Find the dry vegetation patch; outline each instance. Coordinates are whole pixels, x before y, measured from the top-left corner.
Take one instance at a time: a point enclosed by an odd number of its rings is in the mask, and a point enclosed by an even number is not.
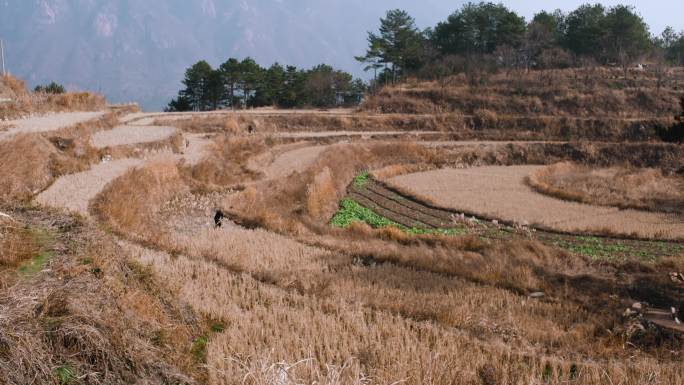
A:
[[[528,179],[529,184],[539,192],[559,198],[586,203],[624,208],[631,208],[652,211],[674,212],[680,214],[684,214],[684,177],[676,175],[664,175],[660,170],[651,168],[640,169],[617,167],[598,169],[566,162],[553,165],[539,170],[531,174]]]
[[[533,71],[511,74],[503,73],[488,75],[474,83],[466,74],[432,82],[418,82],[386,87],[367,99],[361,107],[363,111],[393,115],[397,114],[445,116],[452,114],[462,114],[457,124],[441,124],[448,131],[470,131],[470,137],[534,140],[585,140],[622,141],[667,140],[666,136],[676,124],[676,118],[682,113],[681,90],[684,85],[684,72],[680,69],[669,71],[665,76],[647,71],[633,74],[634,78],[625,79],[614,68],[576,68],[578,69]]]
[[[143,377],[149,384],[193,384],[204,377],[204,369],[193,360],[188,342],[201,333],[201,323],[192,312],[177,301],[170,291],[143,266],[135,262],[109,237],[100,232],[87,229],[70,217],[27,209],[9,212],[27,231],[51,237],[50,244],[41,246],[41,252],[50,257],[33,257],[30,268],[6,271],[0,289],[0,379],[9,384],[25,384],[36,382],[47,384],[86,383],[110,384],[132,383]],[[4,247],[11,239],[4,227],[0,233]],[[30,242],[25,242],[22,253],[36,253]]]
[[[23,81],[11,76],[0,77],[0,98],[7,98],[12,101],[0,103],[0,118],[5,119],[12,119],[33,114],[41,114],[49,112],[82,111],[98,111],[103,110],[107,105],[103,96],[85,92],[58,94],[35,93],[27,90]]]
[[[677,294],[656,278],[683,267],[679,260],[654,265],[597,263],[530,240],[489,241],[473,237],[411,236],[388,229],[374,230],[359,224],[346,231],[327,226],[349,184],[361,171],[399,164],[383,171],[386,175],[472,162],[507,164],[574,156],[605,156],[593,148],[555,147],[550,157],[545,146],[503,146],[495,148],[435,149],[408,142],[350,143],[299,149],[312,156],[285,171],[260,173],[260,167],[248,166],[255,156],[288,162],[287,152],[278,157],[269,140],[257,136],[235,137],[218,135],[207,157],[195,166],[168,159],[132,170],[115,180],[97,197],[92,209],[104,223],[123,236],[165,251],[159,252],[128,244],[124,249],[171,286],[180,299],[211,322],[212,328],[191,340],[193,356],[208,369],[208,384],[328,382],[334,384],[390,383],[432,384],[559,383],[567,382],[640,384],[644,378],[660,378],[677,385],[684,374],[677,356],[668,352],[681,348],[678,339],[642,344],[633,339],[621,314],[625,306],[659,292],[659,304],[674,302]],[[253,229],[236,227],[226,221],[223,228],[214,229],[206,210],[199,210],[204,219],[188,218],[194,227],[180,231],[169,220],[168,213],[183,209],[175,203],[208,192],[227,191],[222,209]],[[228,188],[249,180],[249,185],[238,194]],[[542,298],[529,298],[528,293],[545,292]]]
[[[681,68],[668,73],[666,82],[659,81],[654,74],[646,72],[635,75],[638,79],[625,79],[619,76],[619,71],[608,68],[575,68],[577,69],[533,71],[512,74],[502,73],[490,75],[477,84],[472,83],[464,73],[439,82],[422,82],[385,88],[361,107],[366,110],[397,113],[430,113],[452,111],[459,111],[467,115],[479,115],[490,116],[494,113],[502,115],[535,115],[613,117],[650,117],[660,115],[677,116],[680,111],[680,91],[684,78]]]

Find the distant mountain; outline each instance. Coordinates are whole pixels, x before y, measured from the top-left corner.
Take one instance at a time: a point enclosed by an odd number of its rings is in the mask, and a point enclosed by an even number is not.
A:
[[[102,92],[113,102],[138,101],[147,109],[161,109],[177,91],[185,68],[200,59],[206,59],[215,66],[229,57],[253,56],[262,66],[276,62],[306,67],[324,62],[359,75],[363,74],[352,56],[364,53],[366,31],[377,29],[379,19],[387,9],[404,8],[415,16],[421,28],[433,25],[458,7],[462,3],[442,0],[270,0],[0,0],[0,37],[6,41],[8,66],[12,73],[26,80],[32,85],[54,80],[70,87]]]

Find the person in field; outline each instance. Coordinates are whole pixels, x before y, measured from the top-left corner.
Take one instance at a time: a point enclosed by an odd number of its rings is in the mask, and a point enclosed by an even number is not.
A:
[[[222,227],[222,221],[225,217],[224,213],[220,210],[217,210],[214,217],[215,227],[218,228]]]

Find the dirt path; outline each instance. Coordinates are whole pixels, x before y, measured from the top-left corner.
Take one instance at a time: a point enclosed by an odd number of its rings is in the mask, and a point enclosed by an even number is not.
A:
[[[94,198],[99,192],[103,190],[108,183],[125,173],[128,169],[143,164],[145,160],[139,159],[132,159],[128,158],[99,164],[84,172],[64,176],[60,178],[47,189],[36,197],[35,201],[39,204],[56,208],[60,208],[80,214],[84,216],[88,216],[88,207],[90,200]]]
[[[444,132],[436,131],[343,131],[340,130],[336,131],[303,132],[278,132],[271,135],[276,138],[295,139],[320,138],[341,137],[360,137],[371,138],[375,137],[408,136],[414,136],[418,137],[427,136],[436,136],[444,134]]]
[[[465,169],[444,169],[400,176],[390,179],[389,184],[423,197],[443,207],[475,213],[488,217],[562,231],[594,233],[611,233],[626,236],[637,235],[641,237],[673,240],[684,239],[684,218],[673,215],[635,210],[623,210],[565,201],[539,194],[526,185],[525,178],[531,173],[539,169],[539,166],[490,166]]]
[[[354,110],[350,109],[312,110],[285,109],[263,108],[233,111],[227,110],[196,112],[155,112],[151,113],[141,112],[128,115],[120,120],[123,123],[137,125],[152,125],[156,119],[177,120],[192,118],[203,118],[224,115],[228,116],[233,115],[261,116],[284,115],[295,115],[299,114],[314,115],[350,116],[354,114]]]
[[[25,119],[14,120],[10,121],[0,122],[0,140],[6,139],[14,135],[24,133],[31,133],[53,131],[87,121],[96,119],[104,115],[104,111],[98,112],[79,112],[59,113]]]
[[[139,166],[150,160],[165,157],[170,157],[176,160],[184,160],[189,164],[196,164],[204,157],[207,146],[212,142],[205,134],[189,134],[185,136],[187,145],[180,154],[173,154],[169,151],[158,153],[149,159],[127,158],[98,164],[86,171],[61,177],[47,189],[36,197],[35,203],[78,213],[84,216],[89,216],[88,209],[90,201],[94,198],[112,181],[122,175],[130,168]],[[161,140],[175,132],[175,128],[165,127],[122,126],[113,130],[99,133],[92,140],[101,147],[125,144],[135,144]]]
[[[288,151],[276,157],[272,163],[267,167],[263,171],[266,176],[266,179],[276,179],[288,176],[289,175],[296,171],[303,171],[314,163],[320,154],[330,146],[318,145],[316,146],[309,146]]]
[[[148,126],[143,127],[139,126],[120,126],[109,130],[98,132],[92,136],[91,144],[96,148],[114,147],[114,146],[154,142],[166,139],[178,131],[172,127]]]

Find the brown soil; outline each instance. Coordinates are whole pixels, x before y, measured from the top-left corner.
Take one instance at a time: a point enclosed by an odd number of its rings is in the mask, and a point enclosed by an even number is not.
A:
[[[132,126],[121,126],[105,131],[98,132],[92,136],[92,145],[96,148],[102,148],[126,145],[161,141],[173,135],[177,130],[172,127],[148,126],[144,127]]]
[[[562,231],[581,232],[592,234],[614,234],[661,239],[684,239],[684,220],[677,215],[652,213],[634,210],[621,210],[559,200],[545,196],[534,191],[526,185],[525,180],[530,173],[540,170],[539,166],[515,166],[507,167],[489,166],[462,170],[445,169],[400,176],[390,179],[389,184],[427,198],[440,206],[477,213],[484,216],[522,224]]]
[[[393,221],[409,228],[415,227],[420,228],[436,229],[441,228],[448,228],[454,225],[454,214],[444,210],[434,209],[428,207],[414,200],[408,198],[388,189],[378,182],[371,180],[362,187],[354,185],[350,186],[349,197],[353,199],[362,205]]]

